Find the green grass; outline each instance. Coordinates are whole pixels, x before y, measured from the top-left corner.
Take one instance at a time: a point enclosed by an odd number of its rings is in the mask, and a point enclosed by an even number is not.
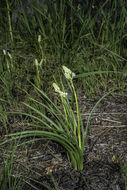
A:
[[[125,6],[122,0],[119,2],[121,9],[121,14],[117,17],[118,5],[114,0],[111,6],[108,0],[98,8],[98,11],[95,3],[90,7],[87,13],[83,16],[81,7],[78,9],[71,5],[71,1],[67,1],[70,7],[70,14],[68,17],[67,8],[64,0],[57,14],[57,9],[56,4],[51,5],[50,3],[43,8],[39,6],[37,2],[32,4],[33,10],[33,17],[30,12],[29,14],[26,12],[21,2],[18,1],[14,2],[21,7],[22,15],[18,15],[17,23],[11,23],[10,20],[11,11],[16,14],[14,7],[14,3],[6,3],[5,9],[3,7],[4,17],[1,16],[1,22],[3,22],[3,26],[1,30],[3,44],[1,48],[7,50],[6,60],[7,60],[8,52],[12,55],[14,65],[15,62],[15,71],[7,72],[7,62],[3,64],[5,55],[0,54],[3,57],[0,61],[3,68],[0,69],[9,75],[17,75],[17,86],[21,82],[22,78],[29,79],[37,77],[36,76],[34,61],[37,58],[40,63],[41,60],[42,64],[39,73],[39,77],[42,84],[40,85],[45,86],[45,82],[50,85],[53,78],[60,71],[61,65],[65,64],[75,72],[78,73],[97,71],[126,71],[126,41],[127,37],[126,32],[127,27]],[[93,96],[98,93],[97,89],[102,87],[105,92],[112,86],[121,86],[125,87],[125,78],[123,75],[115,74],[110,74],[106,74],[100,75],[99,80],[94,76],[87,77],[81,81],[81,85],[88,96]],[[108,5],[112,9],[106,13],[105,9]],[[12,85],[10,86],[12,92],[12,87],[16,84],[8,84],[6,86]],[[38,36],[41,36],[41,40],[38,44]],[[9,7],[9,12],[6,12],[6,7]],[[13,76],[11,80],[13,83],[15,76]],[[48,14],[47,6],[51,12]],[[28,86],[27,82],[24,86]],[[109,80],[106,80],[108,76]]]
[[[33,104],[31,105],[27,103],[23,103],[32,111],[36,114],[30,114],[30,112],[26,113],[18,112],[15,114],[22,114],[32,118],[34,123],[30,123],[29,126],[34,126],[32,127],[36,129],[34,130],[29,130],[12,134],[9,134],[9,136],[18,136],[11,139],[14,139],[20,138],[35,137],[35,139],[29,141],[29,140],[24,143],[27,143],[37,141],[41,139],[46,139],[58,142],[60,144],[65,148],[69,156],[71,163],[75,170],[81,170],[83,169],[83,165],[84,147],[85,135],[84,128],[80,112],[76,93],[74,85],[72,80],[74,76],[72,75],[74,75],[69,69],[64,66],[63,67],[64,71],[70,87],[71,92],[74,97],[74,102],[76,105],[76,109],[77,113],[75,117],[75,115],[68,98],[67,93],[61,91],[57,85],[57,84],[53,83],[53,87],[54,87],[56,92],[60,95],[61,99],[61,103],[63,108],[63,113],[59,108],[59,107],[52,102],[44,92],[35,86],[34,86],[37,91],[40,94],[42,100],[40,102],[30,96],[30,100]],[[49,116],[46,116],[45,109],[53,118],[54,119],[50,119]],[[42,101],[43,100],[45,100],[45,103],[42,103]],[[62,84],[63,88],[64,90],[64,86]]]
[[[5,190],[9,189],[14,190],[18,189],[20,190],[22,189],[24,184],[23,177],[22,175],[22,177],[18,176],[18,164],[15,159],[15,155],[17,147],[18,142],[16,142],[12,145],[14,146],[10,146],[10,154],[6,153],[5,154],[5,150],[2,150],[3,155],[2,159],[3,157],[3,164],[0,171],[0,188],[1,190]],[[16,164],[17,164],[17,170],[15,173],[14,171],[16,170],[15,167]]]
[[[127,190],[127,159],[124,163],[120,163],[120,165],[122,176],[125,182],[125,190]]]
[[[28,111],[20,102],[29,102],[28,95],[29,94],[36,100],[38,97],[31,83],[31,82],[49,96],[53,102],[54,98],[54,93],[52,87],[54,80],[58,81],[60,77],[63,79],[62,73],[61,66],[64,65],[71,69],[76,74],[75,81],[75,86],[78,91],[79,87],[85,94],[89,98],[97,96],[101,96],[115,89],[126,89],[127,67],[127,32],[127,16],[126,5],[124,0],[117,1],[117,0],[112,1],[106,0],[99,5],[96,5],[96,0],[93,1],[85,15],[83,13],[82,3],[75,6],[73,6],[71,0],[67,1],[64,0],[58,11],[56,3],[51,4],[50,0],[47,0],[44,6],[40,6],[38,0],[35,1],[31,0],[32,6],[32,12],[27,13],[23,6],[21,0],[10,1],[6,0],[1,2],[0,11],[0,51],[0,100],[1,104],[0,111],[0,120],[7,134],[9,130],[8,128],[9,122],[5,111],[14,111],[18,108]],[[22,14],[17,13],[15,7],[20,5]],[[17,15],[16,22],[11,22],[12,17]],[[46,115],[46,109],[41,109],[42,113]],[[67,5],[71,7],[69,14]],[[66,81],[62,80],[64,86]],[[85,4],[89,4],[88,0]]]

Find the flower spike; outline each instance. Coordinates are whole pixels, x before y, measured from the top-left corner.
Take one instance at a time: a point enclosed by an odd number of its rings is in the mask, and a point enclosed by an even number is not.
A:
[[[69,80],[74,78],[75,77],[75,73],[74,73],[69,69],[65,66],[63,66],[63,69],[65,73],[64,72],[65,77]]]
[[[53,86],[56,92],[60,94],[60,96],[65,97],[67,96],[67,93],[61,91],[59,87],[56,83],[53,83]]]

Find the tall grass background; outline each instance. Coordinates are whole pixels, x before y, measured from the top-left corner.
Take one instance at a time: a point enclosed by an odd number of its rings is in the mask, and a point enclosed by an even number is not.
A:
[[[46,81],[46,87],[52,81],[54,76],[56,77],[58,72],[60,73],[61,65],[65,65],[77,73],[84,73],[96,71],[126,71],[126,44],[127,36],[126,32],[127,26],[127,14],[125,1],[121,0],[119,3],[115,0],[113,2],[106,0],[99,4],[95,1],[88,1],[84,6],[84,3],[78,3],[74,5],[71,0],[67,1],[63,0],[59,6],[56,1],[52,2],[48,1],[40,5],[39,0],[35,1],[31,0],[29,4],[22,1],[10,1],[6,0],[6,2],[3,1],[1,8],[1,41],[2,46],[0,50],[5,49],[12,54],[14,69],[9,75],[5,76],[7,72],[6,64],[4,61],[5,57],[1,50],[1,71],[4,75],[5,79],[11,76],[11,81],[14,81],[15,77],[18,84],[7,84],[12,90],[13,86],[21,86],[21,80],[26,79],[32,80],[34,74],[36,76],[34,61],[35,57],[40,60],[43,59],[42,67],[40,68],[40,77],[43,88]],[[105,91],[109,88],[118,86],[125,85],[124,80],[125,81],[124,75],[116,74],[109,74],[108,72],[105,74],[100,74],[99,78],[94,75],[86,77],[79,82],[89,96],[94,95],[98,93],[98,89],[103,87]],[[41,35],[41,49],[37,40],[39,35]]]

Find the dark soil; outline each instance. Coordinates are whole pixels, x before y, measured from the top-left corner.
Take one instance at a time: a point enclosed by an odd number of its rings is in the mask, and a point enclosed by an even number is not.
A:
[[[127,94],[126,92],[123,94],[118,94],[118,93],[109,96],[102,101],[93,113],[91,121],[88,132],[87,141],[84,151],[84,169],[81,171],[76,171],[72,168],[70,163],[67,159],[66,152],[59,144],[52,142],[41,141],[37,142],[30,147],[30,145],[23,151],[16,152],[16,162],[15,167],[19,165],[20,171],[19,176],[27,174],[26,179],[25,178],[26,183],[23,189],[26,190],[31,190],[35,189],[40,190],[46,189],[65,190],[125,190],[125,181],[127,184],[127,173],[122,173],[121,166],[124,166],[127,162]],[[96,103],[98,99],[94,100],[90,100],[81,93],[80,96],[80,101],[79,103],[81,110],[84,110],[82,115],[85,127],[88,116],[93,107]],[[2,165],[2,159],[1,162]]]

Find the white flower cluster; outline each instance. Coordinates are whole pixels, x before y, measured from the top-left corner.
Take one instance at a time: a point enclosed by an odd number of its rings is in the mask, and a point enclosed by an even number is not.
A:
[[[56,92],[60,94],[60,96],[65,97],[67,96],[67,93],[61,91],[59,87],[56,83],[53,83],[53,86]]]
[[[69,80],[74,78],[75,77],[75,73],[74,73],[69,69],[65,66],[63,66],[63,69],[65,73],[64,72],[65,77]]]
[[[72,78],[75,77],[75,73],[74,73],[69,69],[65,66],[63,66],[64,73],[65,77],[69,80],[70,80],[74,79]],[[55,83],[53,83],[53,86],[56,92],[60,94],[60,96],[65,97],[68,95],[68,94],[60,90],[59,86]]]
[[[34,63],[37,68],[42,66],[42,64],[44,60],[45,59],[41,59],[41,61],[39,63],[37,59],[36,60],[35,58]]]
[[[38,35],[38,43],[42,42],[41,41],[41,35]]]
[[[39,65],[39,64],[37,59],[35,59],[35,62],[34,62],[37,68]]]

